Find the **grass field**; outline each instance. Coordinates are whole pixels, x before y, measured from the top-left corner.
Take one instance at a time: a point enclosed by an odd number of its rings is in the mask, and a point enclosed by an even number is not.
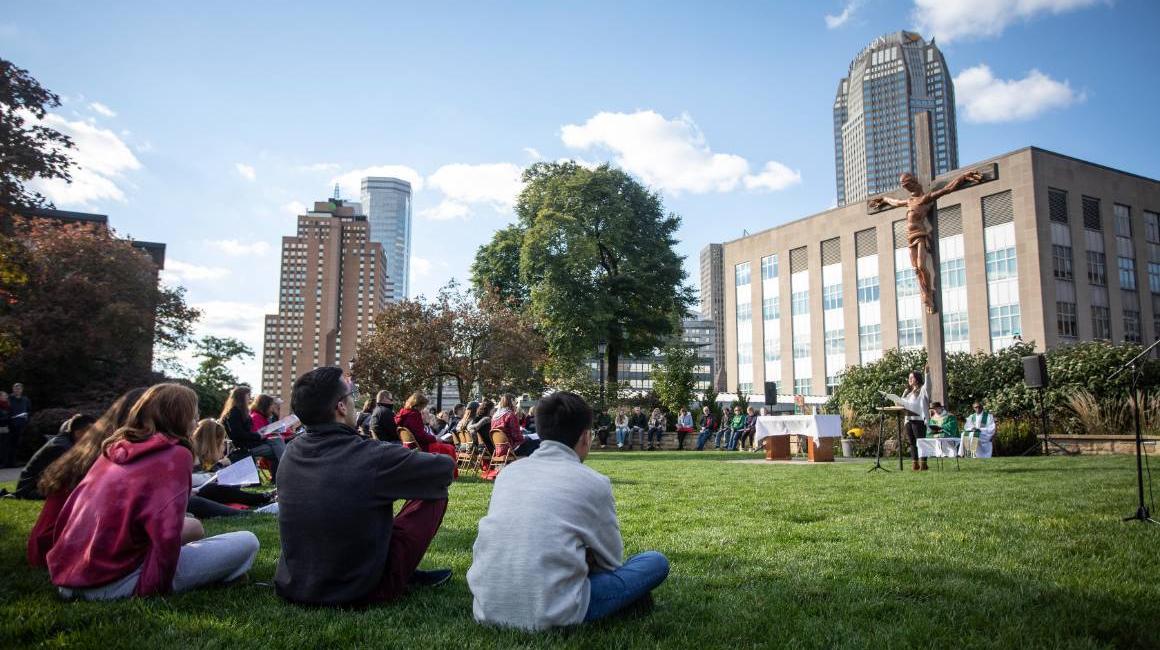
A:
[[[868,463],[797,466],[732,463],[740,453],[595,453],[589,464],[613,479],[627,553],[656,548],[670,556],[672,575],[655,593],[656,607],[648,614],[565,631],[536,635],[479,627],[471,621],[471,596],[465,581],[478,520],[484,515],[492,485],[467,478],[454,485],[448,514],[423,567],[451,566],[456,575],[447,587],[417,592],[398,604],[361,611],[310,610],[282,604],[269,588],[278,551],[277,523],[269,517],[206,522],[210,534],[246,527],[256,532],[264,544],[249,584],[172,597],[114,603],[65,603],[58,600],[45,575],[24,565],[24,543],[40,504],[3,500],[0,510],[0,647],[56,646],[239,647],[322,647],[344,645],[391,647],[869,647],[1160,647],[1160,527],[1119,521],[1134,510],[1134,464],[1129,457],[1035,458],[964,462],[962,470],[866,474]]]

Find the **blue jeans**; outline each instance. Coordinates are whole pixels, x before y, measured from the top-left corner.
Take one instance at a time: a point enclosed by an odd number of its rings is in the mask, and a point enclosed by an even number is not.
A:
[[[741,433],[742,429],[731,429],[728,438],[728,450],[736,450]]]
[[[653,427],[648,429],[647,434],[647,439],[650,446],[652,445],[654,441],[659,445],[662,441],[664,432],[663,428]]]
[[[278,465],[282,456],[285,451],[285,442],[280,436],[276,435],[268,439],[264,440],[261,444],[251,447],[248,451],[250,455],[257,458],[261,457],[266,458],[270,461],[270,469],[272,478],[276,478]]]
[[[699,434],[696,443],[696,450],[700,451],[703,450],[705,445],[710,437],[712,437],[714,432],[707,428],[703,428]]]
[[[669,572],[669,562],[663,554],[655,551],[647,551],[631,557],[619,568],[613,571],[594,573],[589,575],[590,589],[590,602],[584,621],[589,622],[604,618],[623,609],[649,593],[666,579]]]
[[[617,427],[616,430],[616,438],[618,446],[623,446],[629,430],[628,427]]]

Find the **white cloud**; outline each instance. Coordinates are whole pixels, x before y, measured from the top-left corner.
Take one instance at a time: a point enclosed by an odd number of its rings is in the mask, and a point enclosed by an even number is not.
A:
[[[848,0],[845,5],[842,12],[836,15],[827,14],[824,17],[825,22],[828,29],[835,29],[845,24],[852,16],[862,4],[862,0]]]
[[[381,165],[357,169],[346,172],[331,179],[329,185],[339,184],[342,197],[357,201],[361,193],[361,180],[365,177],[393,177],[410,182],[413,193],[423,189],[423,177],[412,168],[404,165]]]
[[[1028,21],[1042,14],[1060,14],[1098,4],[1107,0],[914,0],[915,5],[912,15],[919,31],[946,43],[956,39],[999,36],[1008,26],[1017,21]]]
[[[117,113],[107,106],[99,102],[93,102],[88,105],[93,111],[105,117],[111,118],[116,117]]]
[[[527,154],[530,159],[534,160],[538,160],[542,159],[542,155],[536,148],[530,147],[524,147],[523,152]]]
[[[763,173],[751,176],[749,162],[739,155],[715,153],[708,146],[705,136],[687,113],[670,120],[652,110],[629,113],[602,112],[590,118],[582,125],[565,125],[561,132],[563,143],[570,148],[584,150],[599,148],[613,151],[617,165],[638,176],[648,185],[676,193],[685,191],[696,193],[732,191],[742,184],[749,188],[780,189],[800,181],[800,173],[789,172],[792,179],[789,183],[775,179],[783,165],[774,161],[766,163]]]
[[[270,249],[269,243],[262,241],[257,241],[248,243],[240,242],[236,240],[217,240],[206,242],[209,246],[229,256],[261,256],[266,254]]]
[[[466,204],[446,199],[434,207],[420,211],[420,216],[429,219],[438,221],[465,218],[470,215],[470,209]]]
[[[763,190],[777,191],[801,183],[801,175],[799,171],[793,170],[781,163],[769,160],[759,174],[745,176],[744,183],[746,188],[752,190]]]
[[[1053,79],[1033,68],[1024,79],[1008,80],[996,78],[987,65],[981,64],[962,71],[954,80],[957,104],[967,122],[986,123],[996,123],[1028,120],[1048,110],[1063,108],[1085,99],[1084,95],[1073,90],[1067,80],[1061,82]]]
[[[141,164],[123,140],[111,130],[98,127],[87,121],[71,121],[59,115],[48,113],[42,121],[43,125],[54,129],[72,138],[75,148],[67,152],[77,165],[71,170],[72,182],[68,183],[60,179],[34,179],[31,185],[59,206],[75,206],[88,207],[95,201],[103,200],[126,201],[121,185],[125,172],[140,169]],[[36,122],[35,118],[27,115],[30,123]]]
[[[179,284],[185,282],[214,281],[223,279],[230,275],[230,270],[223,268],[202,266],[177,260],[172,258],[166,260],[165,267],[162,272],[162,277],[165,282],[173,284]]]
[[[410,269],[413,276],[416,277],[423,277],[430,274],[432,269],[432,262],[428,259],[413,255],[411,259]]]
[[[256,180],[256,171],[254,167],[250,165],[239,162],[235,164],[235,168],[239,175],[251,182]]]
[[[293,216],[297,216],[305,214],[309,208],[303,203],[296,200],[292,200],[280,206],[280,210],[285,213],[289,213]]]
[[[468,164],[456,163],[442,166],[427,178],[427,185],[444,193],[443,204],[423,214],[431,218],[449,218],[465,216],[471,204],[488,205],[498,212],[509,212],[523,186],[521,178],[522,167],[508,163]]]
[[[263,304],[232,301],[208,301],[192,304],[203,312],[199,327],[204,333],[232,336],[243,339],[258,351],[260,346],[266,313],[277,313],[277,306],[269,303]]]

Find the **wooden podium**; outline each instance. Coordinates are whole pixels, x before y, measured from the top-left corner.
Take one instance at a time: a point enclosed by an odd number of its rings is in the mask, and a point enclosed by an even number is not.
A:
[[[763,441],[765,453],[765,460],[790,460],[790,449],[789,436],[783,435],[777,436],[768,436]]]
[[[830,438],[823,438],[817,439],[822,441],[820,445],[815,442],[815,438],[811,436],[807,436],[808,444],[808,459],[812,462],[834,462],[833,448],[833,444]]]

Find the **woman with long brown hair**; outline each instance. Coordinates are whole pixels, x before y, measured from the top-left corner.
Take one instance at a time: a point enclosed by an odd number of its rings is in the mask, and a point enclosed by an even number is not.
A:
[[[244,450],[256,458],[265,458],[269,460],[271,477],[275,478],[279,461],[285,450],[285,442],[277,434],[264,439],[254,428],[254,422],[250,415],[249,403],[252,392],[248,386],[242,385],[232,389],[223,407],[222,413],[218,419],[225,428],[230,439],[237,448]]]
[[[412,434],[420,450],[430,453],[439,453],[447,455],[455,460],[455,450],[454,446],[441,442],[433,435],[426,430],[422,412],[428,403],[428,399],[422,391],[416,391],[409,396],[404,405],[395,418],[398,427],[406,427]],[[454,475],[458,475],[457,468]]]
[[[42,567],[46,565],[45,557],[52,546],[59,514],[72,492],[84,477],[100,454],[106,440],[126,423],[130,411],[137,401],[147,390],[143,386],[126,392],[114,402],[79,441],[44,471],[38,483],[38,490],[47,498],[30,535],[27,547],[27,560],[32,567]]]
[[[193,462],[191,435],[198,413],[196,392],[180,384],[164,383],[149,388],[131,409],[127,422],[105,441],[101,454],[65,504],[58,519],[56,543],[46,557],[51,578],[63,597],[104,600],[188,591],[207,584],[237,580],[249,570],[260,546],[254,533],[239,531],[182,544]]]

